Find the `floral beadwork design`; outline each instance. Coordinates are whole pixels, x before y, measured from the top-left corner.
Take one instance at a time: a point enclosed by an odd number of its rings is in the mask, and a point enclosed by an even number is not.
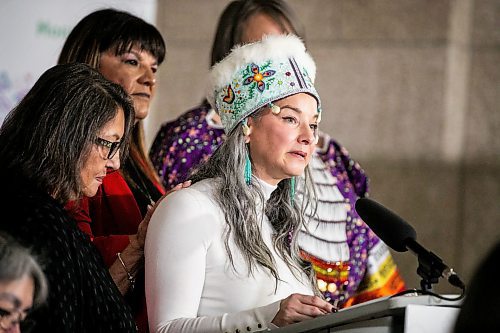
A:
[[[301,91],[308,91],[319,99],[309,76],[304,72],[304,68],[298,66],[293,59],[281,59],[278,61],[268,60],[260,62],[250,61],[242,65],[232,75],[230,79],[215,89],[214,94],[215,107],[218,111],[221,118],[222,122],[230,133],[240,121],[256,110],[270,102],[280,97],[285,97]]]
[[[263,92],[266,88],[266,82],[264,82],[264,78],[273,76],[276,72],[275,70],[267,70],[263,72],[262,73],[259,67],[259,66],[253,63],[250,66],[251,73],[250,76],[246,77],[243,82],[243,85],[248,85],[255,82],[256,84],[257,89],[261,92]],[[262,66],[265,67],[267,66]]]

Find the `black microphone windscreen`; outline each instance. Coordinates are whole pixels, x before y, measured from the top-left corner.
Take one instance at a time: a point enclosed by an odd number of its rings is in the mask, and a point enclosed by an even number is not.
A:
[[[400,217],[380,204],[373,200],[365,198],[359,198],[355,204],[355,209],[359,215],[375,233],[378,236],[391,248],[399,252],[403,252],[407,251],[406,244],[406,240],[410,238],[414,240],[416,239],[416,233],[413,227],[406,222]]]

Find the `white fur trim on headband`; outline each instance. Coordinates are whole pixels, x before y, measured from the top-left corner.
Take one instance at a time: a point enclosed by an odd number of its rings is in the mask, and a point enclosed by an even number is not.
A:
[[[235,47],[228,56],[218,63],[213,66],[209,75],[209,84],[207,88],[207,96],[209,101],[213,106],[213,92],[226,85],[230,82],[235,72],[250,63],[260,63],[267,60],[286,60],[293,57],[300,64],[305,67],[309,76],[314,84],[316,71],[316,66],[313,59],[307,52],[300,38],[294,35],[269,35],[263,37],[262,41]]]

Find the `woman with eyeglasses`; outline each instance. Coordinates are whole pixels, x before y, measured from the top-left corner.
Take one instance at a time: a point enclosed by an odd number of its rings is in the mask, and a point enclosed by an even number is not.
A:
[[[32,309],[44,303],[47,296],[47,284],[46,279],[38,263],[28,250],[20,245],[7,235],[0,233],[0,332],[7,333],[27,332],[33,322],[27,317]]]
[[[143,250],[148,221],[148,207],[153,205],[165,193],[157,175],[145,153],[142,122],[148,116],[150,105],[156,91],[156,73],[165,56],[165,43],[159,31],[152,25],[137,17],[125,12],[112,9],[97,10],[83,18],[71,31],[61,51],[58,63],[80,62],[88,64],[98,70],[108,79],[121,85],[129,94],[133,101],[135,112],[134,126],[130,142],[130,156],[123,162],[121,170],[109,169],[96,196],[92,198],[83,198],[80,203],[71,205],[70,213],[77,221],[80,228],[87,233],[102,255],[113,279],[120,290],[132,307],[140,332],[148,332],[145,300],[144,293]]]
[[[31,316],[36,322],[35,331],[43,332],[136,332],[136,327],[130,308],[125,302],[96,249],[63,207],[70,200],[77,201],[85,196],[94,196],[102,182],[108,168],[116,169],[120,168],[120,158],[125,158],[131,129],[134,119],[134,109],[129,97],[122,87],[107,80],[97,71],[84,64],[73,63],[55,66],[44,73],[18,105],[9,113],[0,129],[0,181],[5,194],[0,202],[2,214],[0,230],[10,235],[23,246],[29,246],[32,252],[39,258],[48,281],[49,291],[47,303],[34,311]]]

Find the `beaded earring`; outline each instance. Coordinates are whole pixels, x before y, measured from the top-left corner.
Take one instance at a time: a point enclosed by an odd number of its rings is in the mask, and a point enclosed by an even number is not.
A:
[[[250,185],[251,183],[252,171],[251,162],[250,160],[248,151],[247,150],[246,157],[245,168],[244,173],[245,181],[247,185]]]
[[[274,104],[271,101],[270,103],[269,101],[268,106],[271,110],[271,111],[274,115],[278,115],[279,114],[281,110],[279,106]]]
[[[295,177],[291,177],[290,180],[290,200],[292,205],[293,205],[295,194]]]
[[[249,152],[247,148],[247,150],[245,160],[245,167],[244,171],[245,183],[250,186],[251,182],[252,172],[251,162],[249,156]],[[247,118],[242,121],[242,130],[244,135],[247,136],[250,134],[250,129],[247,122]]]
[[[242,122],[242,131],[245,136],[248,136],[249,135],[251,131],[249,127],[247,122],[247,118],[245,118]]]

